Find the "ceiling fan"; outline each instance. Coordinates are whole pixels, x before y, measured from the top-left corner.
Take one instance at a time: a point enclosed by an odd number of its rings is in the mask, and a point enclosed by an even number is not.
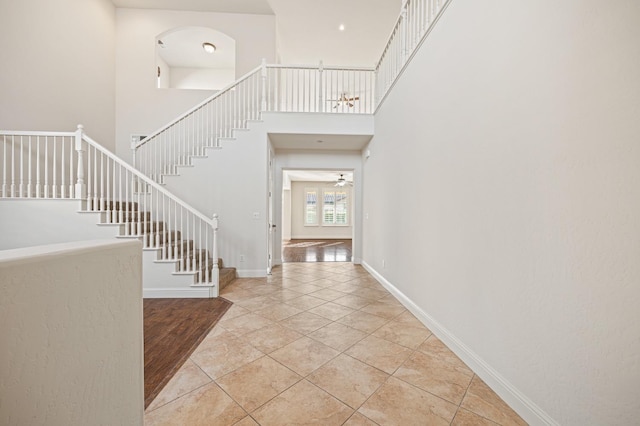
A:
[[[342,107],[347,106],[350,108],[354,107],[356,101],[360,100],[359,96],[357,96],[349,97],[347,93],[343,92],[339,97],[338,99],[333,99],[329,101],[336,102],[335,106],[333,108],[335,109],[339,107],[342,103]]]
[[[353,186],[353,182],[350,182],[345,179],[343,174],[340,174],[340,176],[335,183],[334,186],[337,187]]]

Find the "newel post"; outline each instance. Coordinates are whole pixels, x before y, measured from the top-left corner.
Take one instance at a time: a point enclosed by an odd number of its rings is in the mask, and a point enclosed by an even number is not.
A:
[[[319,72],[318,76],[319,80],[319,86],[318,107],[318,111],[320,112],[324,112],[323,88],[323,63],[322,59],[319,63]]]
[[[267,82],[267,69],[266,58],[263,58],[261,64],[261,84],[262,88],[261,93],[261,111],[263,112],[267,110],[266,90]]]
[[[218,214],[214,213],[212,220],[213,240],[212,254],[213,262],[211,274],[212,274],[211,280],[214,294],[211,296],[216,297],[219,295],[219,265],[218,242]]]
[[[77,180],[75,186],[75,199],[86,199],[86,190],[84,166],[84,152],[82,143],[83,133],[83,126],[78,124],[75,134],[75,149],[77,152]]]
[[[137,169],[136,163],[136,159],[137,145],[139,141],[137,137],[133,136],[132,135],[130,143],[130,147],[132,151],[132,166]]]

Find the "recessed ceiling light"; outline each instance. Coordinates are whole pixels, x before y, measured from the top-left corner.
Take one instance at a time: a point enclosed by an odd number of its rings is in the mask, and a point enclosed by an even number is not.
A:
[[[209,53],[213,53],[216,51],[216,47],[214,44],[207,42],[206,42],[202,44],[202,46],[205,52]]]
[[[345,30],[345,26],[344,24],[340,24],[338,29],[340,30],[338,31],[343,31]]]

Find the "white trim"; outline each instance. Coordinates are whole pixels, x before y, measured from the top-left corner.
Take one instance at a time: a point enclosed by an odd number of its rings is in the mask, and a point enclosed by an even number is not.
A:
[[[544,425],[559,426],[559,423],[550,416],[509,382],[497,371],[493,368],[448,330],[420,308],[397,288],[387,280],[367,263],[363,261],[362,266],[428,328],[441,340],[464,362],[493,390],[513,409],[526,421],[531,425]]]
[[[202,287],[176,288],[143,288],[143,298],[210,298],[213,287],[209,286],[200,286]]]
[[[325,235],[301,235],[292,235],[291,240],[285,240],[288,241],[300,239],[307,240],[336,240],[334,239],[343,240],[352,240],[352,234],[347,235],[331,235],[333,234]]]
[[[261,269],[257,270],[236,270],[236,274],[237,278],[262,278],[267,276],[267,272],[266,269]]]

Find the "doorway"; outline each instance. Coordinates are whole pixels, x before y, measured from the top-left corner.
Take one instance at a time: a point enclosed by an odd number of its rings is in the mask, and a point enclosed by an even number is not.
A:
[[[353,170],[283,170],[282,217],[282,249],[281,258],[283,263],[302,262],[352,262],[352,248],[354,215],[353,188]]]

